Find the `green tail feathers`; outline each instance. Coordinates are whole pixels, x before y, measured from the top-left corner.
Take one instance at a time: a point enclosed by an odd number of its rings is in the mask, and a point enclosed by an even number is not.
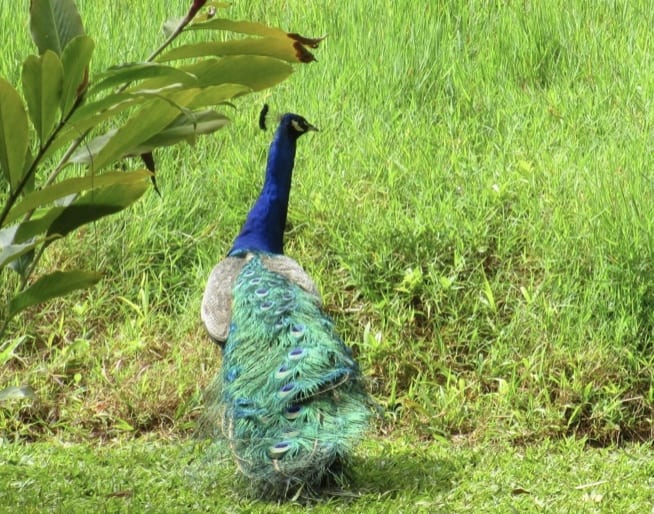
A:
[[[318,298],[263,265],[260,258],[255,256],[242,268],[233,288],[231,325],[224,349],[222,366],[213,386],[217,405],[208,405],[209,409],[219,413],[216,421],[230,448],[239,469],[254,486],[257,492],[268,497],[287,497],[302,491],[315,491],[339,477],[353,445],[365,433],[370,413],[370,406],[359,369],[349,349],[335,332],[332,320],[321,311]]]

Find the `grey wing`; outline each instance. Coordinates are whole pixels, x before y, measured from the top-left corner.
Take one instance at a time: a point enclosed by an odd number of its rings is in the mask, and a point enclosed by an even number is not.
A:
[[[227,257],[214,267],[208,279],[205,289],[201,307],[201,318],[210,337],[217,342],[222,342],[226,341],[229,329],[231,314],[232,290],[236,279],[246,261],[242,258],[234,257]]]
[[[201,318],[209,335],[215,342],[224,343],[227,339],[231,318],[232,289],[243,265],[252,257],[248,256],[244,258],[238,257],[227,257],[213,268],[206,285],[201,307]],[[264,265],[270,270],[280,274],[315,296],[317,303],[320,303],[320,297],[315,283],[296,261],[284,255],[266,255],[261,257]]]
[[[317,287],[311,278],[296,261],[291,258],[284,255],[270,255],[261,257],[263,264],[271,271],[278,273],[316,297],[317,302],[320,303],[320,296]]]

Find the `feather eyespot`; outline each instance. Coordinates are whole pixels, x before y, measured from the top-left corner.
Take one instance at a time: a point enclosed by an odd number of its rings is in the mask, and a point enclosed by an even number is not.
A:
[[[260,297],[264,297],[268,295],[269,291],[269,289],[262,287],[255,290],[255,294]]]
[[[289,450],[291,446],[289,442],[284,441],[274,445],[269,448],[269,456],[274,459],[280,458]]]
[[[269,301],[265,301],[260,304],[260,307],[263,311],[270,310],[274,304],[272,303],[274,302],[267,300]]]
[[[301,324],[294,324],[291,328],[291,333],[293,336],[298,337],[302,336],[305,330],[305,326]]]
[[[275,378],[280,379],[286,378],[291,372],[291,370],[286,365],[282,365],[277,371],[275,374]]]
[[[303,348],[299,347],[290,351],[288,355],[289,359],[294,360],[298,360],[304,355],[305,351]]]
[[[283,398],[287,396],[294,390],[295,386],[293,383],[288,383],[281,387],[278,394],[279,394],[280,398]]]
[[[300,414],[302,410],[302,406],[298,405],[289,405],[285,410],[285,411],[284,415],[287,419],[292,420],[296,419]]]

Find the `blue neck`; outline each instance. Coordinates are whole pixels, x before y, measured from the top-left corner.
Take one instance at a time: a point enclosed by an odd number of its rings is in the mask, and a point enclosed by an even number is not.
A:
[[[297,137],[289,131],[287,127],[280,126],[276,132],[269,151],[264,185],[259,197],[250,211],[245,222],[228,255],[232,255],[247,251],[255,251],[279,254],[283,254],[283,235],[287,216],[287,212],[296,147]]]

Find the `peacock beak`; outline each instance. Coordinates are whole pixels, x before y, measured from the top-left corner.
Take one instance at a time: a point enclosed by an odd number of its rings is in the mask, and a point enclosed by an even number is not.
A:
[[[309,131],[314,131],[319,132],[319,129],[316,127],[308,123],[307,122],[306,130]]]

